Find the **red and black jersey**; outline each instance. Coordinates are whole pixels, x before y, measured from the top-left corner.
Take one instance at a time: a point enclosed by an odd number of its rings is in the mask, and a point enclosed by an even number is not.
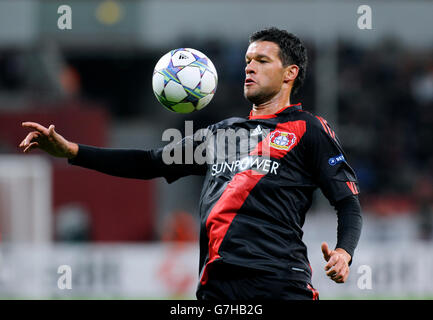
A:
[[[80,145],[79,154],[69,162],[114,175],[146,179],[163,176],[169,183],[188,175],[206,175],[200,199],[199,210],[201,223],[200,238],[200,285],[207,284],[209,266],[216,262],[231,264],[276,273],[284,273],[286,278],[312,281],[306,247],[302,240],[305,215],[311,205],[314,191],[319,187],[332,205],[349,196],[359,194],[357,179],[335,134],[324,119],[302,110],[301,104],[289,106],[272,115],[243,118],[230,118],[210,126],[211,136],[215,137],[221,130],[244,131],[249,132],[249,138],[254,135],[256,143],[249,144],[246,153],[237,152],[235,156],[229,153],[224,157],[216,154],[203,164],[166,164],[163,160],[164,148],[145,151],[131,150],[115,153],[107,151],[107,161],[101,161],[104,152],[99,149]],[[214,143],[219,139],[209,139],[209,134],[205,140],[193,142],[192,152],[204,143]],[[186,142],[193,137],[187,137],[175,146],[185,150]],[[242,144],[242,137],[231,143]],[[115,164],[127,164],[127,169]],[[358,242],[358,233],[353,241]],[[346,250],[353,256],[353,250]]]
[[[311,272],[307,256],[307,249],[302,240],[305,215],[312,203],[313,192],[319,187],[332,205],[350,195],[357,194],[359,189],[355,173],[347,162],[344,152],[335,134],[325,120],[302,110],[301,104],[288,106],[275,114],[263,116],[250,116],[246,118],[230,118],[209,127],[212,134],[216,135],[218,131],[231,129],[235,131],[245,129],[253,135],[259,135],[258,144],[250,146],[248,157],[236,157],[229,160],[229,152],[226,158],[213,160],[201,165],[171,165],[169,170],[161,174],[170,182],[186,175],[195,174],[206,174],[200,201],[199,208],[201,222],[200,245],[200,282],[205,285],[207,278],[207,266],[217,261],[264,270],[290,273],[296,279],[311,279]],[[162,149],[153,154],[155,160],[160,158]],[[241,143],[239,138],[236,143]]]

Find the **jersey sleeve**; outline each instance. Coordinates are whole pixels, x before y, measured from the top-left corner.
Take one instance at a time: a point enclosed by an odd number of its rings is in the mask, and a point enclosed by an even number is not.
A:
[[[359,187],[356,174],[347,161],[347,157],[335,133],[324,119],[320,117],[314,117],[307,130],[306,141],[306,149],[307,156],[306,160],[310,167],[314,179],[331,204],[334,205],[339,201],[349,196],[359,194]]]
[[[98,171],[110,175],[127,178],[144,179],[150,179],[160,177],[164,177],[169,184],[182,177],[190,175],[205,175],[207,169],[205,161],[199,162],[195,161],[194,154],[205,142],[205,136],[198,140],[195,135],[186,137],[178,141],[174,141],[162,148],[148,150],[101,148],[79,144],[79,150],[76,157],[67,161],[71,164]]]

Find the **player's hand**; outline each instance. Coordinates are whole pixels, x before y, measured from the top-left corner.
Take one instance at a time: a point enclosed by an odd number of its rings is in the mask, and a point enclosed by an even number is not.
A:
[[[324,241],[321,246],[324,258],[328,262],[324,269],[325,269],[327,276],[337,283],[343,283],[347,280],[349,273],[349,264],[351,257],[344,249],[338,248],[334,250],[329,250],[328,244]]]
[[[55,131],[55,126],[51,125],[47,128],[37,123],[33,122],[23,122],[21,126],[35,130],[30,132],[20,144],[19,147],[22,148],[24,153],[27,153],[36,148],[38,148],[56,157],[71,158],[76,157],[78,150],[78,145],[74,143],[68,141],[63,137]]]

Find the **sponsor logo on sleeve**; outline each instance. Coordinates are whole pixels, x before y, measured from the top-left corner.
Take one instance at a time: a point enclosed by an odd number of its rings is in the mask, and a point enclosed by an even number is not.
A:
[[[330,164],[328,165],[334,166],[339,163],[344,162],[345,162],[345,159],[343,155],[344,154],[340,154],[340,155],[333,157],[329,158],[328,163]]]

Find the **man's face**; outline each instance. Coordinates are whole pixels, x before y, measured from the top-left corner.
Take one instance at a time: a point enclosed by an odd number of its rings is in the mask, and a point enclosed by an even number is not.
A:
[[[254,104],[260,104],[269,100],[277,94],[281,89],[284,82],[284,77],[286,69],[283,66],[279,54],[280,48],[276,43],[268,41],[258,41],[250,43],[245,56],[246,62],[246,66],[245,70],[246,74],[246,79],[244,85],[244,97]]]

